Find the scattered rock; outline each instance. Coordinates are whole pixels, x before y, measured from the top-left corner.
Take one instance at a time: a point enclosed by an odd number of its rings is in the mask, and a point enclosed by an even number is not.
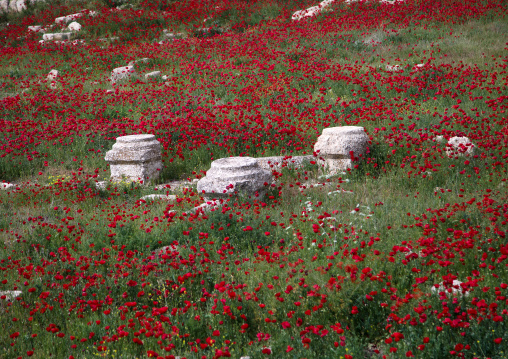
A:
[[[343,126],[339,127],[326,128],[319,137],[314,147],[314,151],[318,153],[318,158],[323,158],[318,161],[320,167],[324,166],[325,170],[332,174],[339,172],[352,167],[352,161],[351,156],[358,158],[365,155],[367,150],[369,139],[363,127],[355,126]]]
[[[310,163],[314,158],[311,154],[306,156],[280,156],[266,157],[256,158],[259,166],[264,169],[269,171],[274,170],[279,170],[284,167],[293,168],[300,168]]]
[[[70,32],[66,32],[62,33],[47,33],[43,35],[43,40],[48,41],[60,41],[71,40],[72,36],[72,33]]]
[[[8,190],[9,188],[16,187],[16,185],[12,183],[0,183],[0,190]]]
[[[393,72],[398,72],[402,71],[402,69],[400,65],[386,65],[386,71]]]
[[[434,285],[431,289],[431,290],[434,294],[438,294],[441,292],[445,292],[447,296],[452,293],[452,296],[461,296],[463,295],[468,296],[469,294],[466,288],[463,289],[462,282],[461,282],[457,280],[453,280],[453,283],[446,282],[442,282],[438,285]]]
[[[40,25],[36,25],[32,26],[28,26],[28,30],[33,32],[37,32],[42,31],[42,26]]]
[[[130,66],[140,63],[141,63],[141,62],[146,64],[147,63],[150,61],[150,58],[141,58],[143,59],[139,59],[134,61],[131,61],[127,64]]]
[[[142,134],[138,135],[133,135],[118,137],[111,150],[106,153],[105,160],[110,163],[111,173],[111,181],[118,182],[125,180],[136,182],[140,181],[144,184],[159,177],[159,172],[162,168],[161,151],[160,143],[156,139],[154,135],[148,134]]]
[[[465,137],[454,137],[450,138],[446,146],[446,153],[448,157],[453,157],[458,156],[465,157],[472,156],[475,151],[475,145],[471,142],[469,138],[464,136]]]
[[[75,22],[71,22],[67,28],[70,31],[80,31],[82,27],[79,23],[74,21]]]
[[[445,138],[442,136],[436,136],[435,138],[435,142],[436,142],[440,143],[445,142]]]
[[[127,66],[121,67],[113,69],[111,77],[111,81],[114,83],[129,79],[133,76],[137,75],[135,69],[133,65],[129,65]]]
[[[321,12],[321,8],[318,4],[318,6],[313,6],[303,10],[299,10],[295,12],[292,16],[292,20],[297,21],[307,17],[311,17],[315,16]]]
[[[210,211],[219,205],[215,200],[211,200],[213,201],[208,201],[200,205],[195,207],[192,209],[188,211],[183,213],[183,215],[196,214],[200,212],[206,212]]]
[[[242,195],[250,196],[258,193],[261,197],[266,191],[265,183],[272,183],[272,176],[270,172],[260,167],[256,159],[251,157],[230,157],[220,159],[212,162],[211,167],[204,178],[200,179],[197,185],[198,193],[204,193],[205,197],[212,198],[216,198],[225,197],[236,192]]]
[[[145,79],[160,77],[161,77],[161,71],[155,71],[145,74]]]
[[[172,201],[176,200],[176,195],[172,195],[154,194],[149,194],[151,195],[147,195],[140,198],[140,200],[149,201],[156,201],[161,200],[168,201]]]
[[[59,75],[59,71],[55,69],[52,69],[47,76],[47,81],[49,81],[50,82],[49,87],[53,89],[54,89],[57,87],[56,82],[56,80]]]

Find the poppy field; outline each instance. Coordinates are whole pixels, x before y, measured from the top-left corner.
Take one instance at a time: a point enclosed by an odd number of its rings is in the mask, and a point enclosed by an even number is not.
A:
[[[29,3],[21,12],[0,12],[0,358],[341,358],[508,358],[508,35],[507,2],[500,0],[333,1],[318,13],[293,21],[294,12],[317,5],[314,0],[93,0],[61,0]],[[230,195],[211,211],[188,211],[207,201],[195,186],[215,160],[233,156],[253,157],[284,156],[287,163],[273,167],[265,196]],[[163,168],[157,180],[147,183],[109,181],[110,169],[104,158],[119,135],[153,134],[161,144]],[[324,128],[361,125],[370,139],[367,155],[353,158],[353,167],[332,175],[323,168],[313,147]],[[54,20],[71,14],[81,27],[67,41],[53,41],[45,34],[66,32],[68,23]],[[136,73],[125,81],[111,82],[113,70],[131,64]],[[292,156],[313,155],[315,159],[299,167],[289,166]],[[451,150],[450,138],[467,137],[471,144]],[[174,201],[140,199],[149,194],[176,195]]]

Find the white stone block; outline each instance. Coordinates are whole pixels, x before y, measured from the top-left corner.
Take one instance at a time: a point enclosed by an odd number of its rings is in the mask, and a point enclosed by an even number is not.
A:
[[[318,158],[324,158],[318,160],[318,165],[322,166],[332,174],[342,171],[353,166],[353,162],[351,158],[351,153],[356,159],[365,155],[368,147],[369,139],[363,127],[355,126],[343,126],[339,127],[326,128],[319,137],[314,147],[314,151],[317,152]]]
[[[219,198],[228,196],[236,193],[246,196],[251,196],[257,193],[262,197],[267,190],[265,183],[271,184],[272,180],[272,176],[270,172],[260,167],[256,159],[249,157],[230,157],[220,159],[212,162],[211,167],[206,176],[198,181],[197,188],[198,193],[203,194],[208,198]]]
[[[463,291],[463,287],[461,286],[462,282],[455,280],[454,279],[452,283],[447,283],[443,282],[439,283],[437,289],[434,285],[431,289],[431,290],[434,294],[438,294],[441,292],[445,292],[447,296],[451,294],[453,296],[459,296],[459,297],[463,295],[468,296],[469,294],[467,290]]]
[[[28,26],[28,30],[33,32],[37,32],[42,31],[42,26],[40,25],[36,25],[32,26]]]
[[[130,65],[126,66],[113,69],[111,77],[111,81],[114,83],[124,80],[127,80],[133,76],[136,75],[136,71],[133,65]]]
[[[148,134],[143,134],[139,135],[133,135],[118,137],[111,150],[106,153],[105,160],[110,164],[111,174],[111,180],[114,182],[120,182],[124,180],[136,182],[142,181],[143,184],[154,180],[159,177],[159,172],[162,168],[161,149],[160,143],[156,139],[154,135]]]

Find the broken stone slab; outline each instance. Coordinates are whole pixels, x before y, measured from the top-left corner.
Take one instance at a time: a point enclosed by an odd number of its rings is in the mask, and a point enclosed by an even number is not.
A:
[[[284,167],[293,168],[300,168],[304,166],[309,164],[315,158],[311,154],[306,156],[294,156],[290,157],[286,156],[277,156],[256,158],[259,166],[264,169],[269,171],[274,170],[279,170]]]
[[[219,206],[219,204],[216,200],[212,200],[204,203],[198,206],[197,206],[190,210],[182,213],[184,215],[188,215],[192,214],[194,215],[200,212],[206,213],[212,210],[218,206]]]
[[[193,179],[192,182],[184,181],[175,181],[168,183],[162,184],[155,186],[155,190],[160,190],[173,191],[182,190],[185,188],[190,188],[194,185],[196,185],[199,180],[197,179]]]
[[[7,190],[13,187],[16,187],[16,185],[12,183],[0,183],[0,190]]]
[[[402,69],[400,65],[386,65],[386,71],[391,72],[398,72],[402,71]]]
[[[160,142],[156,140],[155,136],[151,134],[141,134],[139,135],[131,135],[118,137],[111,150],[106,153],[105,160],[110,164],[111,174],[111,181],[118,182],[125,180],[136,182],[140,182],[144,184],[157,178],[162,167],[161,150]]]
[[[251,196],[257,194],[262,197],[266,191],[265,183],[272,183],[272,174],[268,171],[260,167],[256,159],[251,157],[230,157],[213,161],[210,168],[205,177],[199,180],[197,186],[198,193],[204,193],[205,198],[221,198],[237,193],[244,196]]]
[[[0,294],[0,299],[3,300],[11,301],[22,295],[22,291],[1,291]]]
[[[149,194],[151,195],[147,195],[140,198],[140,200],[149,201],[156,201],[161,200],[168,201],[172,201],[176,200],[176,195],[172,195],[154,194]]]
[[[111,79],[112,82],[115,83],[126,80],[130,79],[133,76],[137,75],[136,71],[133,65],[130,65],[121,67],[112,70]]]
[[[77,13],[65,16],[55,18],[55,23],[58,24],[65,24],[67,23],[78,19],[85,15],[84,13],[80,12],[78,13]]]
[[[43,35],[43,40],[48,41],[57,41],[71,40],[72,36],[72,33],[70,32],[66,32],[62,33],[47,33]]]
[[[448,157],[453,157],[457,156],[462,157],[466,157],[474,155],[475,150],[475,146],[468,137],[463,136],[461,137],[453,137],[449,139],[446,148],[446,153]]]
[[[80,31],[82,29],[82,25],[75,21],[69,24],[67,28],[70,31]]]
[[[307,17],[312,17],[317,15],[321,12],[321,8],[318,4],[318,6],[313,6],[306,9],[296,11],[292,16],[292,20],[297,21]]]
[[[148,73],[144,75],[145,79],[161,77],[161,71],[155,71]]]
[[[463,295],[468,296],[469,294],[467,289],[462,287],[462,282],[457,280],[453,280],[453,282],[451,283],[442,282],[437,285],[434,285],[431,289],[431,290],[434,294],[438,294],[441,292],[445,292],[447,296],[450,294],[453,296],[459,296],[459,297]]]
[[[343,126],[337,127],[325,128],[319,137],[314,147],[314,151],[318,153],[318,163],[321,169],[323,167],[331,174],[333,174],[353,167],[352,154],[356,159],[366,154],[369,142],[369,138],[365,132],[363,127],[357,126]]]
[[[141,62],[146,64],[147,63],[150,61],[150,58],[141,58],[143,59],[139,59],[134,61],[131,61],[127,64],[130,66],[134,65],[138,63],[142,63]]]
[[[38,32],[43,30],[43,29],[41,25],[36,25],[32,26],[28,26],[28,30],[34,32]]]
[[[169,30],[164,29],[163,32],[163,40],[170,41],[184,38],[186,34],[182,33],[175,33],[169,32]]]
[[[49,81],[49,87],[53,89],[54,89],[57,87],[56,80],[57,79],[59,75],[59,71],[55,69],[52,69],[47,76],[47,81]]]

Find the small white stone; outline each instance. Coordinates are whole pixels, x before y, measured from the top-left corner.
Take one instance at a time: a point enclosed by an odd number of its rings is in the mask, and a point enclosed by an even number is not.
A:
[[[445,292],[448,297],[450,293],[447,289],[451,289],[451,294],[454,296],[462,296],[463,294],[462,287],[461,284],[463,283],[457,280],[453,280],[453,282],[451,286],[447,283],[446,285],[444,282],[439,283],[438,287],[432,286],[431,290],[434,294],[438,294],[441,292]],[[469,294],[466,290],[465,295],[466,296],[470,295]]]
[[[40,25],[36,25],[32,26],[28,26],[28,30],[34,32],[38,32],[42,30],[42,26]]]
[[[322,7],[318,6],[314,6],[303,10],[296,11],[292,16],[292,20],[297,21],[307,17],[311,17],[315,16],[320,13]]]
[[[16,299],[18,297],[22,295],[22,291],[4,291],[0,292],[0,301],[12,301]]]
[[[132,76],[136,75],[136,71],[133,65],[129,65],[127,66],[121,67],[113,69],[111,76],[111,81],[114,83],[131,78]]]
[[[140,198],[140,200],[149,201],[156,201],[161,200],[168,201],[172,201],[176,200],[176,195],[171,195],[153,194],[149,194],[151,195],[147,195]]]
[[[2,190],[6,190],[12,187],[14,187],[17,185],[10,183],[0,183],[0,189]]]
[[[402,71],[402,69],[400,65],[386,65],[386,71],[393,72],[397,72]]]
[[[472,156],[475,151],[475,146],[468,137],[462,136],[464,137],[454,137],[450,138],[446,146],[446,153],[448,157],[453,157],[457,156],[464,157]]]
[[[435,138],[435,142],[441,143],[445,141],[445,138],[442,136],[436,136]]]
[[[157,77],[161,77],[161,71],[155,71],[145,74],[145,79],[153,78]]]
[[[50,41],[55,41],[70,40],[72,36],[72,33],[70,32],[67,32],[63,33],[47,33],[43,35],[43,40]]]
[[[58,24],[62,24],[67,23],[71,21],[75,20],[83,16],[85,14],[81,13],[75,13],[77,14],[73,14],[56,18],[55,19],[55,23]]]
[[[67,28],[68,30],[73,31],[80,31],[82,27],[78,22],[74,21],[75,22],[71,22]]]

